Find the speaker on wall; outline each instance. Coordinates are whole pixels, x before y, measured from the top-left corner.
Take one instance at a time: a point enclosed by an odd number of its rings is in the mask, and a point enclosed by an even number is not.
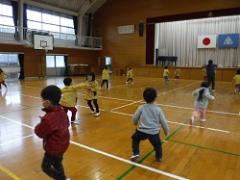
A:
[[[144,33],[144,23],[140,22],[142,23],[139,23],[139,27],[138,28],[139,32],[139,36],[142,37],[143,37]]]

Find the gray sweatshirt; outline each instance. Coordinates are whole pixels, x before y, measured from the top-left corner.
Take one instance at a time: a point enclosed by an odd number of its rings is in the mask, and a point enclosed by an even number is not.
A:
[[[139,107],[135,113],[132,119],[134,124],[138,126],[137,129],[139,131],[148,134],[155,135],[153,134],[158,134],[160,131],[160,125],[161,125],[164,131],[164,132],[166,136],[169,132],[167,121],[162,111],[157,105],[153,104],[144,104]]]
[[[209,99],[212,100],[214,100],[214,96],[211,95],[209,89],[210,88],[206,88],[203,87],[199,88],[194,91],[193,92],[193,96],[195,96],[196,97],[194,105],[197,108],[207,108]],[[198,101],[199,93],[203,88],[204,90],[203,96],[202,100]]]

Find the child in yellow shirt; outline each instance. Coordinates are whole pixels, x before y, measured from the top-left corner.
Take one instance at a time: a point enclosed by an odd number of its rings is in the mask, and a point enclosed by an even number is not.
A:
[[[87,77],[87,93],[85,98],[87,101],[87,103],[92,112],[93,113],[94,113],[96,117],[100,116],[100,113],[98,104],[97,99],[98,101],[98,82],[96,81],[95,74],[93,73],[89,73]],[[95,111],[92,104],[92,101],[95,107]]]
[[[63,108],[66,113],[69,111],[71,111],[72,114],[71,119],[71,123],[74,124],[79,124],[76,122],[76,118],[77,108],[75,107],[77,103],[77,91],[81,88],[86,87],[86,85],[85,83],[81,83],[76,85],[71,85],[72,83],[72,79],[70,78],[65,78],[63,82],[65,86],[65,87],[61,89],[62,95],[60,102],[60,104]]]
[[[234,75],[233,79],[235,82],[235,89],[234,93],[237,94],[239,94],[240,92],[240,69],[238,70],[237,71],[237,72],[235,76]]]
[[[105,66],[102,72],[102,80],[101,87],[105,86],[103,85],[106,84],[106,87],[108,90],[110,77],[111,71],[107,68],[109,67]]]
[[[129,67],[127,70],[127,79],[126,84],[132,84],[133,82],[133,68]]]
[[[0,69],[0,92],[1,90],[1,85],[4,85],[5,87],[6,89],[7,87],[6,83],[5,85],[5,80],[6,76],[7,76],[1,68]]]
[[[169,77],[169,71],[167,66],[165,66],[163,71],[164,85],[167,86],[168,85]]]
[[[180,79],[180,75],[181,71],[178,67],[175,71],[175,79]]]

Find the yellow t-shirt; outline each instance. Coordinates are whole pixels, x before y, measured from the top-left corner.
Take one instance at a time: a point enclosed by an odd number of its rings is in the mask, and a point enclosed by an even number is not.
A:
[[[107,69],[103,69],[102,74],[102,80],[109,80],[110,79],[110,75],[111,71]]]
[[[168,69],[164,69],[163,73],[163,77],[168,77],[169,75],[169,70]]]
[[[1,74],[0,72],[0,82],[1,82],[5,80],[6,75],[3,71]]]
[[[131,69],[127,71],[127,78],[133,78],[133,69]]]
[[[180,77],[180,74],[181,70],[180,69],[176,69],[175,72],[175,76]]]
[[[240,84],[240,74],[236,74],[233,78],[235,81],[236,86],[238,84]]]
[[[87,93],[85,98],[86,100],[90,100],[97,99],[98,97],[98,83],[96,80],[92,82],[87,82]]]
[[[69,86],[65,86],[65,87],[61,89],[62,95],[60,102],[60,105],[67,107],[75,107],[77,102],[77,91],[82,88],[86,87],[88,85],[85,83],[80,83],[80,84]]]

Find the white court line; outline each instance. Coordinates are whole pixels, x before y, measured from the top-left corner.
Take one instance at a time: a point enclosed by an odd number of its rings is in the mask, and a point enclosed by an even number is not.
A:
[[[206,129],[212,131],[220,132],[225,133],[230,133],[232,132],[224,130],[212,128],[208,128],[200,126],[192,125],[178,122],[172,121],[168,121],[169,123],[174,124],[182,125],[196,128]],[[132,114],[126,113],[114,111],[111,111],[111,112],[116,114],[128,116],[132,117],[134,115]]]
[[[170,177],[174,179],[183,180],[188,180],[187,178],[175,175],[176,174],[169,173],[165,171],[164,171],[154,168],[141,164],[137,163],[131,161],[114,155],[109,153],[107,153],[103,151],[93,148],[90,147],[79,143],[77,143],[73,141],[71,141],[71,143],[79,147],[81,147],[83,148],[94,152],[111,158],[128,164],[136,166],[140,168],[148,170],[152,172]]]
[[[168,93],[174,91],[181,89],[183,89],[187,87],[194,85],[192,84],[200,83],[198,82],[194,82],[189,84],[188,84],[184,86],[172,89],[168,91],[164,91],[160,93],[159,93],[158,97],[162,94]]]
[[[25,136],[24,136],[20,138],[17,138],[9,140],[8,142],[0,143],[0,147],[1,146],[13,143],[13,142],[26,139],[34,136],[34,134],[29,135]]]
[[[130,103],[119,107],[114,108],[110,111],[114,111],[128,106],[138,103],[142,102],[143,100],[141,98],[141,100]]]
[[[162,106],[175,108],[189,110],[194,110],[194,108],[186,107],[171,105],[157,103],[156,105]],[[207,110],[207,112],[218,114],[228,115],[239,116],[239,114],[237,113],[226,112],[211,110]]]
[[[197,128],[204,129],[212,131],[220,132],[225,133],[232,133],[232,132],[220,129],[210,128],[208,128],[200,126],[192,125],[178,122],[172,121],[167,121],[172,124],[176,124],[185,126]],[[133,115],[133,114],[121,112],[115,111],[110,111],[111,113],[120,115],[132,117]],[[89,107],[81,105],[76,105],[79,107],[85,108],[88,109]],[[102,110],[100,111],[104,111],[106,110]]]
[[[154,168],[144,165],[132,162],[132,161],[125,159],[109,153],[93,148],[83,144],[81,144],[71,140],[70,143],[78,147],[80,147],[88,150],[102,155],[128,164],[134,165],[143,169],[145,169],[152,172],[170,177],[174,179],[183,180],[187,180],[189,179],[179,176],[178,176],[174,174]],[[12,119],[5,117],[1,115],[0,116],[0,117],[10,121],[14,123],[19,124],[25,127],[27,127],[31,129],[35,129],[34,128],[30,126]]]

